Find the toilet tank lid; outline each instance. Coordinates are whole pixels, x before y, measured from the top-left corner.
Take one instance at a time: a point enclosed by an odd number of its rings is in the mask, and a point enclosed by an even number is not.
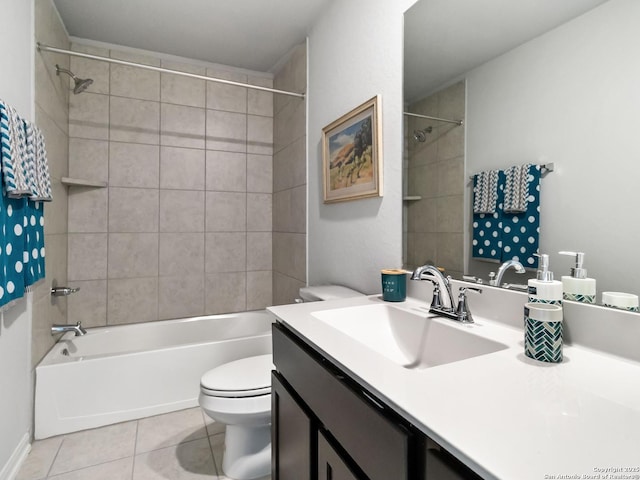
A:
[[[363,296],[363,294],[361,293],[346,287],[337,285],[323,285],[321,286],[310,286],[301,288],[299,292],[301,298],[306,301],[311,301],[328,300]]]

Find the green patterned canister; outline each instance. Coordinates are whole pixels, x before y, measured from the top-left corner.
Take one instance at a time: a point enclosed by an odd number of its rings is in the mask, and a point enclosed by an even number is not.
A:
[[[554,363],[560,363],[563,359],[563,311],[561,306],[544,303],[537,302],[533,303],[528,303],[524,305],[525,355],[533,359],[545,362]]]
[[[591,304],[595,303],[596,295],[577,294],[564,292],[563,295],[563,299],[573,301],[585,303],[591,303]]]

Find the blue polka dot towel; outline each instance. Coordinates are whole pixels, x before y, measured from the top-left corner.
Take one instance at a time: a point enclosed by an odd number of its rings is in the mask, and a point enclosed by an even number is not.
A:
[[[540,189],[541,167],[537,165],[516,166],[517,170],[500,171],[498,177],[497,200],[497,208],[494,214],[473,213],[473,229],[472,254],[474,258],[489,259],[502,262],[512,259],[520,261],[526,268],[537,268],[538,264],[537,259],[533,254],[537,252],[539,247],[540,201]],[[505,204],[509,210],[505,210]]]

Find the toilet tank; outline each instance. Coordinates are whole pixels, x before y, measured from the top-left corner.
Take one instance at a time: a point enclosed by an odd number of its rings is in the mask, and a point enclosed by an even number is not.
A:
[[[347,287],[336,285],[323,285],[321,286],[311,286],[300,288],[299,295],[302,302],[306,302],[321,301],[362,296],[363,294]]]

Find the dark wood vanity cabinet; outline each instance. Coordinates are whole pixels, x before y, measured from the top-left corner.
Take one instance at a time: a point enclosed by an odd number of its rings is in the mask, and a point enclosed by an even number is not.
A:
[[[447,480],[480,478],[450,455],[437,451],[438,447],[397,413],[384,404],[284,326],[276,322],[273,327],[273,354],[276,370],[272,376],[272,480]]]

